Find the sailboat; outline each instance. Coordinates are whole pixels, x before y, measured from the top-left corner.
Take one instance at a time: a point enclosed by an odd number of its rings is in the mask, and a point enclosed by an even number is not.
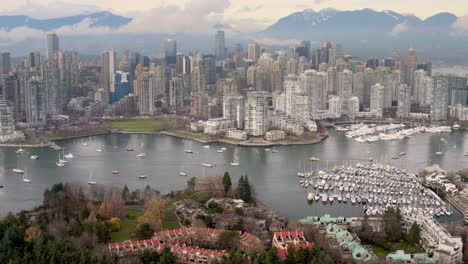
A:
[[[272,151],[270,152],[274,153],[278,153],[278,150],[276,150],[275,146],[274,146]]]
[[[83,146],[88,146],[88,143],[87,142],[83,142],[82,145]]]
[[[23,174],[23,182],[27,183],[31,183],[31,181],[27,176],[27,169],[26,171],[26,175]]]
[[[129,144],[126,149],[126,151],[134,151],[134,148],[132,147],[130,143]]]
[[[96,181],[93,180],[93,175],[91,170],[90,173],[88,184],[91,185],[96,185]]]
[[[96,152],[103,152],[103,150],[99,145],[96,149]]]
[[[59,153],[59,157],[57,162],[56,163],[57,167],[63,167],[65,166],[65,162],[68,162],[62,159],[61,158],[60,154]]]
[[[17,159],[17,167],[13,169],[13,172],[19,174],[23,174],[24,172],[24,170],[20,169],[20,168],[19,164],[18,166],[20,159]]]
[[[179,172],[179,175],[183,176],[187,176],[187,173],[185,171],[185,167],[184,165],[181,172]]]
[[[18,154],[22,154],[26,152],[23,148],[22,150],[22,145],[20,142],[20,148],[15,152]]]
[[[443,152],[441,150],[441,143],[439,143],[439,151],[435,152],[435,154],[441,156],[439,155],[443,155]]]
[[[59,156],[59,162],[62,163],[67,163],[68,161],[60,156],[60,153]],[[64,156],[64,150],[62,155]]]
[[[64,155],[64,158],[69,159],[73,159],[74,157],[75,156],[71,153],[67,153],[69,154]]]

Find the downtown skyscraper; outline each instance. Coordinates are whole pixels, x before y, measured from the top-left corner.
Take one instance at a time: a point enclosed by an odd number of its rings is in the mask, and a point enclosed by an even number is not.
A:
[[[59,49],[59,41],[58,36],[54,33],[48,33],[47,36],[47,58],[50,60],[54,59],[58,53]]]
[[[101,62],[101,86],[104,90],[106,94],[106,98],[103,100],[107,103],[111,102],[110,101],[110,93],[114,92],[114,80],[113,82],[115,72],[116,70],[116,52],[114,51],[106,51],[102,53]]]
[[[214,48],[215,56],[217,60],[223,60],[226,56],[225,37],[225,32],[220,30],[216,32],[215,39]]]

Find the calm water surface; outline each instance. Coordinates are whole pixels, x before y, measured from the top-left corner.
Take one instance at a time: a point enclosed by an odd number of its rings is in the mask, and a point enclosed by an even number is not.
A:
[[[60,146],[66,148],[66,153],[71,152],[77,157],[61,168],[56,166],[59,152],[45,148],[41,149],[28,149],[29,154],[19,155],[15,153],[16,148],[0,148],[0,185],[5,185],[0,191],[0,215],[4,215],[8,212],[31,208],[41,203],[44,190],[57,182],[78,182],[87,184],[91,170],[95,182],[108,186],[121,187],[126,184],[131,188],[142,188],[147,184],[165,193],[170,191],[185,188],[188,178],[213,175],[221,175],[228,170],[235,181],[243,174],[248,174],[250,182],[255,186],[257,196],[269,207],[291,217],[300,218],[311,215],[320,215],[327,213],[337,216],[360,216],[363,212],[362,206],[356,206],[335,202],[331,204],[315,203],[307,204],[307,190],[300,188],[297,175],[298,169],[331,169],[334,165],[353,164],[367,161],[371,156],[377,161],[386,162],[416,172],[428,165],[436,163],[446,170],[456,170],[468,167],[468,158],[463,155],[468,149],[468,133],[460,131],[444,134],[422,134],[406,140],[369,143],[359,143],[347,138],[343,134],[332,131],[330,137],[322,143],[313,145],[277,147],[278,153],[265,152],[264,148],[234,146],[223,144],[212,144],[210,149],[203,148],[203,144],[162,135],[137,135],[115,134],[70,140],[58,142]],[[24,183],[21,176],[15,175],[11,170],[17,166],[26,169],[32,183],[28,184]],[[404,151],[408,154],[397,161],[390,158]],[[216,163],[216,167],[203,169],[202,162]],[[311,156],[320,157],[320,162],[311,163],[307,160]],[[134,153],[125,150],[129,142],[135,147]],[[460,220],[461,214],[456,212],[450,220]],[[144,160],[135,155],[142,152],[148,154]],[[137,179],[140,174],[149,175],[146,180]],[[30,160],[29,155],[39,155],[39,160]],[[440,149],[445,153],[442,157],[434,154]],[[221,146],[228,149],[222,153],[216,153]],[[184,149],[191,149],[195,154],[186,154]],[[229,166],[230,162],[238,162],[241,166]],[[187,172],[189,177],[179,176],[181,171]],[[98,147],[103,148],[103,153],[95,152]],[[116,175],[112,174],[112,170],[119,170],[120,174]],[[441,137],[445,138],[448,143],[441,143]],[[87,142],[89,146],[82,146],[82,142]]]

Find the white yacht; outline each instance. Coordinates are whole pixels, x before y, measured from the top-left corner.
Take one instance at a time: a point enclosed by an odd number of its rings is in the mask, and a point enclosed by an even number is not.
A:
[[[38,158],[38,156],[37,155],[34,155],[30,156],[30,159],[33,160],[37,160]]]
[[[237,162],[231,162],[230,165],[233,166],[238,166],[241,165]]]
[[[191,154],[194,152],[191,150],[187,149],[186,148],[185,153]]]
[[[265,151],[270,151],[270,149],[269,148],[265,148]]]
[[[82,143],[82,146],[88,146],[88,144],[89,143],[86,142]]]
[[[210,149],[210,146],[208,145],[204,145],[203,148],[208,149]]]
[[[212,168],[216,166],[214,163],[204,163],[200,164],[204,167],[207,167]]]
[[[179,172],[179,175],[182,176],[187,176],[187,173],[183,172]]]
[[[453,131],[454,130],[459,130],[460,129],[460,125],[456,123],[452,126]]]
[[[147,177],[147,175],[139,175],[139,179],[146,179]]]
[[[220,149],[224,151],[228,149],[226,147],[222,147],[222,148]]]
[[[435,154],[441,156],[439,155],[443,155],[443,152],[439,151],[435,152]]]
[[[63,156],[67,159],[73,159],[74,157],[75,156],[71,153],[69,153]]]
[[[312,161],[319,161],[320,159],[316,157],[312,156],[314,157],[310,157],[309,160]]]
[[[271,152],[274,153],[278,153],[278,150],[276,150],[275,146]]]
[[[113,170],[112,173],[115,174],[119,174],[119,171],[117,170]]]
[[[145,158],[146,157],[146,153],[141,153],[136,155],[138,156],[136,157]]]
[[[23,182],[27,183],[31,183],[31,181],[27,176],[27,172],[27,170],[25,174],[26,174],[25,176],[24,174],[23,177]]]
[[[22,154],[27,152],[23,149],[22,148],[22,144],[20,144],[20,148],[15,152],[18,154]]]
[[[223,153],[225,151],[221,149],[220,149],[216,151],[218,152],[216,153]]]
[[[96,152],[103,152],[103,149],[99,147],[97,149],[96,147]]]
[[[15,169],[14,167],[13,172],[19,174],[23,174],[24,172],[24,170],[16,168]]]
[[[97,184],[96,181],[93,180],[93,175],[91,171],[90,174],[88,184],[91,185],[96,185]]]

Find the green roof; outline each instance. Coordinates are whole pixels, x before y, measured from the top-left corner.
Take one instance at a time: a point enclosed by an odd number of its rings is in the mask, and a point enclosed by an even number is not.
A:
[[[348,231],[342,228],[336,224],[328,224],[326,229],[328,234],[334,234],[340,246],[346,248],[350,249],[352,253],[353,259],[365,262],[372,260],[374,257],[374,255],[362,246],[359,239],[355,239],[355,237]]]
[[[387,258],[392,260],[401,261],[409,261],[413,263],[417,263],[434,264],[437,262],[434,258],[430,257],[425,253],[420,253],[412,255],[404,252],[404,250],[398,250],[395,252],[387,255]]]

